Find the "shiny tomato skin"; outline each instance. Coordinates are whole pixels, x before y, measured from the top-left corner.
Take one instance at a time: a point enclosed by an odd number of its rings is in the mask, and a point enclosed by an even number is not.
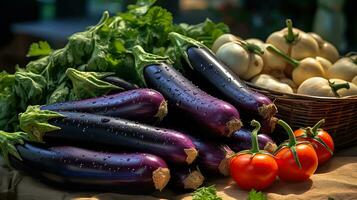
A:
[[[266,154],[257,154],[253,156],[252,154],[239,154],[232,158],[230,164],[230,173],[232,177],[240,188],[247,190],[255,189],[256,190],[261,190],[266,188],[270,186],[276,179],[278,172],[278,166],[273,156]]]
[[[275,155],[278,164],[279,170],[279,178],[285,181],[290,181],[295,182],[304,181],[308,179],[316,171],[318,164],[318,159],[315,150],[311,144],[298,144],[296,147],[296,151],[302,168],[300,169],[293,156],[293,154],[290,148],[285,147],[277,152]]]
[[[306,137],[299,140],[304,140],[308,141],[312,143],[315,150],[317,154],[318,158],[318,165],[320,166],[327,162],[332,156],[332,154],[321,144],[311,137]],[[326,131],[322,130],[318,130],[318,133],[316,137],[318,137],[323,141],[324,141],[327,146],[329,147],[332,152],[334,152],[334,143],[332,138]],[[305,134],[305,130],[303,129],[299,129],[293,132],[296,137],[300,137],[304,135]]]

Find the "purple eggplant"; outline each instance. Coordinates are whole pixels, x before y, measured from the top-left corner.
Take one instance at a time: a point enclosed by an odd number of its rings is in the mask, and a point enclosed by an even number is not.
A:
[[[242,151],[243,150],[251,149],[251,139],[252,135],[251,131],[250,131],[246,129],[241,129],[238,131],[234,132],[230,138],[225,142],[233,151],[238,152]],[[268,135],[264,134],[258,134],[258,139],[259,149],[265,150],[271,153],[275,151],[277,147],[275,143]]]
[[[191,139],[199,152],[199,155],[195,163],[199,166],[200,170],[205,174],[216,175],[221,175],[228,176],[229,174],[229,163],[230,157],[235,153],[227,146],[218,144],[205,140],[190,136]],[[229,138],[226,139],[230,140]]]
[[[49,120],[49,124],[59,127],[60,129],[46,133],[44,139],[46,142],[46,138],[52,139],[58,139],[81,142],[82,143],[102,145],[108,145],[135,151],[152,153],[165,159],[167,162],[179,164],[191,164],[196,158],[198,153],[191,139],[182,133],[172,130],[155,127],[126,120],[108,117],[92,114],[72,112],[61,112],[57,112],[65,117],[61,118],[56,118]]]
[[[167,112],[167,104],[163,96],[158,92],[154,90],[150,89],[136,89],[107,96],[100,97],[76,101],[69,102],[59,103],[48,105],[41,106],[41,110],[64,111],[73,111],[78,112],[93,113],[101,115],[114,117],[118,117],[126,119],[138,121],[149,122],[156,120],[161,120],[166,116]]]
[[[105,81],[117,86],[122,89],[121,90],[121,91],[132,90],[140,88],[136,85],[128,82],[116,76],[108,76],[104,78],[103,77],[103,81]]]
[[[48,182],[61,186],[79,189],[110,190],[116,192],[133,193],[145,193],[164,189],[170,178],[170,172],[164,160],[154,155],[139,153],[107,153],[99,152],[68,146],[53,147],[47,148],[26,143],[23,145],[15,145],[22,161],[10,155],[10,163],[14,168],[25,171],[31,174],[39,177]]]
[[[169,36],[172,41],[177,47],[189,66],[205,81],[198,86],[206,86],[210,91],[213,90],[220,96],[224,97],[224,99],[233,104],[239,111],[248,116],[253,116],[255,115],[265,119],[273,117],[276,113],[277,109],[273,102],[267,97],[248,88],[244,82],[221,62],[215,56],[209,49],[197,41],[174,32],[169,34]]]
[[[190,166],[192,167],[187,167],[173,168],[171,171],[171,179],[169,185],[171,185],[173,189],[177,191],[184,190],[194,190],[201,186],[203,183],[205,179],[204,177],[198,168],[199,167]]]

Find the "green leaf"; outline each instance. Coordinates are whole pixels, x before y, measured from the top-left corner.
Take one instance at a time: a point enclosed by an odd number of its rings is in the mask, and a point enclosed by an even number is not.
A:
[[[70,90],[66,83],[67,82],[64,82],[58,86],[49,97],[47,104],[52,104],[56,103],[63,102],[67,101],[69,97]]]
[[[257,191],[253,189],[249,192],[248,196],[248,200],[265,200],[267,199],[265,195],[261,192],[257,192]]]
[[[42,110],[41,111],[40,106],[28,106],[27,110],[23,113],[20,113],[19,116],[20,128],[24,131],[29,134],[38,142],[43,142],[43,138],[44,134],[51,131],[58,130],[61,128],[48,123],[48,120],[56,118],[60,118],[64,117],[64,116],[56,112],[47,110]]]
[[[40,41],[37,43],[32,43],[29,50],[27,54],[27,57],[41,56],[45,56],[49,55],[52,51],[52,50],[49,44],[45,41]]]
[[[84,72],[76,70],[72,68],[68,68],[66,72],[67,77],[71,80],[73,87],[73,96],[71,100],[75,100],[101,96],[106,94],[112,90],[120,89],[119,87],[105,81],[100,80],[115,73],[109,72]]]
[[[213,184],[212,186],[207,187],[203,187],[199,188],[195,191],[193,192],[192,199],[195,200],[222,200],[222,198],[217,196],[217,193],[215,188]]]
[[[147,13],[147,12],[152,5],[157,1],[155,0],[138,0],[136,4],[134,5],[129,5],[128,8],[129,12],[130,12],[136,15],[142,15],[146,13]]]

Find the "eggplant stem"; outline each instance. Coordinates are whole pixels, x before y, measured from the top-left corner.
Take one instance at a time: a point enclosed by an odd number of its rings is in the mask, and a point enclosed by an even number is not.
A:
[[[339,90],[343,88],[348,89],[350,88],[350,86],[348,82],[337,84],[334,82],[328,81],[332,91],[336,97],[340,97],[340,95],[336,92]]]
[[[295,137],[293,133],[293,131],[289,125],[285,122],[284,121],[279,119],[278,122],[279,125],[283,127],[286,132],[288,133],[289,139],[288,147],[291,147],[296,146],[297,142]]]
[[[252,130],[252,135],[251,140],[252,144],[251,153],[254,154],[259,153],[260,149],[259,151],[259,145],[257,136],[259,129],[260,131],[261,126],[259,122],[255,120],[252,120],[251,123],[251,125],[255,127],[253,131]]]
[[[281,57],[285,60],[295,68],[299,66],[300,65],[300,61],[294,59],[290,57],[286,54],[284,53],[280,50],[272,45],[269,45],[265,48],[268,50],[276,54]]]
[[[290,44],[294,42],[298,36],[298,34],[294,34],[293,29],[292,21],[291,19],[287,19],[286,21],[286,25],[288,29],[288,33],[289,34],[285,35],[286,42]]]

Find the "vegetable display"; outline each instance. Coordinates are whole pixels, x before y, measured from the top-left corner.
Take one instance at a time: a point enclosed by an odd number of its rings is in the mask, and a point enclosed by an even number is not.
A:
[[[353,54],[346,57],[344,57],[340,59],[329,68],[327,72],[329,78],[335,78],[340,79],[351,82],[354,77],[357,76],[357,55],[353,55]]]
[[[261,87],[264,88],[285,93],[293,93],[293,89],[287,84],[280,81],[274,77],[270,75],[266,74],[260,74],[252,79],[251,82],[256,85]]]
[[[158,92],[154,90],[148,89],[136,89],[128,91],[102,97],[98,97],[94,98],[75,101],[64,102],[52,104],[41,106],[41,110],[64,111],[70,111],[92,113],[107,116],[124,118],[124,119],[144,121],[144,122],[151,121],[154,119],[160,121],[166,116],[167,112],[167,104],[163,96]]]
[[[149,193],[156,190],[162,190],[170,180],[170,172],[165,161],[158,157],[153,155],[140,153],[105,153],[67,146],[62,146],[47,148],[43,148],[26,143],[24,144],[15,146],[18,152],[21,160],[15,157],[10,156],[10,163],[12,166],[44,179],[51,182],[74,188],[88,188],[97,190],[99,189],[127,193],[133,193],[140,192]]]
[[[171,178],[170,183],[173,187],[177,188],[181,188],[183,190],[194,190],[201,186],[203,183],[205,178],[204,177],[201,173],[198,168],[192,167],[187,167],[183,168],[176,168],[175,170],[171,171]]]
[[[313,77],[304,81],[299,87],[297,91],[298,94],[302,94],[314,96],[331,97],[337,97],[353,95],[357,95],[357,88],[354,84],[338,79],[332,79],[328,80],[324,78],[318,77]]]
[[[230,172],[232,177],[239,187],[243,189],[248,190],[252,189],[261,190],[266,188],[270,186],[275,180],[278,173],[278,165],[273,156],[270,154],[259,150],[259,147],[257,137],[257,133],[260,128],[260,124],[256,121],[253,120],[251,123],[255,128],[252,132],[251,142],[253,147],[250,150],[242,151],[232,158],[230,164]]]

